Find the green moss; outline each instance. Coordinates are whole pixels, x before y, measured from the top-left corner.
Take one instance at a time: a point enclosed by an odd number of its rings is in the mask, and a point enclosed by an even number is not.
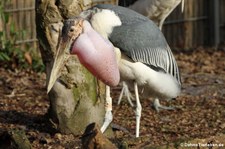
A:
[[[90,122],[91,117],[90,119],[91,114],[90,113],[93,109],[98,99],[97,84],[97,82],[95,78],[87,69],[82,66],[78,66],[76,72],[73,73],[79,74],[77,76],[81,75],[84,80],[83,79],[81,83],[79,79],[79,82],[76,82],[76,86],[72,88],[73,92],[74,100],[76,101],[76,105],[74,108],[74,112],[70,118],[68,119],[63,120],[65,124],[65,126],[69,128],[73,132],[81,132],[87,124],[87,122]],[[73,123],[78,121],[79,125]],[[81,131],[76,131],[79,130]]]
[[[80,88],[78,87],[73,87],[73,96],[75,97],[74,100],[79,101],[80,99],[80,93],[81,95]]]
[[[11,136],[14,147],[20,149],[30,149],[32,148],[30,143],[26,136],[25,132],[22,130],[14,129],[16,130],[12,130],[11,132]]]
[[[92,99],[94,105],[94,103],[96,103],[98,95],[97,90],[97,85],[95,77],[85,68],[82,66],[79,67],[80,71],[76,72],[79,73],[82,75],[84,75],[85,81],[84,80],[82,84],[78,84],[76,85],[78,86],[73,88],[73,93],[75,98],[74,99],[78,101],[85,94],[91,99]]]
[[[85,77],[87,80],[84,85],[85,85],[84,87],[86,88],[88,96],[92,99],[94,105],[96,103],[97,99],[97,93],[98,95],[97,90],[97,85],[96,81],[97,82],[95,77],[91,74],[90,74],[85,68],[83,72],[85,76]]]

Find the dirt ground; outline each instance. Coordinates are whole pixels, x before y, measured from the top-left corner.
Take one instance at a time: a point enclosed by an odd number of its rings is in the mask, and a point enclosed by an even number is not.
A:
[[[162,109],[158,114],[152,107],[152,99],[141,100],[142,108],[143,108],[141,121],[140,134],[140,139],[134,139],[135,129],[135,117],[133,109],[129,105],[126,99],[123,99],[121,105],[117,107],[117,101],[119,93],[119,87],[115,88],[113,92],[113,109],[114,118],[113,123],[125,128],[125,130],[115,130],[115,139],[111,140],[118,145],[122,144],[127,144],[129,148],[154,148],[157,146],[162,146],[170,148],[203,148],[190,146],[195,143],[223,145],[225,146],[225,57],[225,51],[221,51],[210,49],[199,48],[192,51],[180,52],[176,52],[175,54],[181,73],[183,85],[181,94],[177,99],[170,102],[160,102],[164,105],[176,107],[176,110],[167,111]],[[0,68],[0,132],[7,131],[15,129],[24,130],[34,149],[51,148],[57,149],[68,148],[80,148],[80,136],[64,135],[56,132],[53,128],[48,125],[48,121],[45,116],[47,112],[49,105],[45,87],[45,74],[41,73],[36,73],[29,71],[13,71]],[[194,140],[192,144],[187,142]],[[212,148],[219,148],[218,146]]]

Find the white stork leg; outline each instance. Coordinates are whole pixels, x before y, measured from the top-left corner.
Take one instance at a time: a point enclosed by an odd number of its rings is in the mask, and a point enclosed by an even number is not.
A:
[[[136,82],[134,82],[134,88],[136,100],[136,107],[137,105],[135,113],[136,117],[136,137],[139,137],[140,121],[141,115],[142,107],[140,103],[138,91],[138,87]]]
[[[132,108],[134,106],[131,100],[132,98],[133,100],[133,97],[129,90],[129,89],[126,83],[123,81],[122,84],[122,88],[118,101],[117,105],[118,104],[119,105],[122,99],[123,95],[124,92],[124,96],[128,98],[127,99],[129,103],[131,106]]]
[[[175,108],[174,107],[170,107],[164,106],[160,104],[159,99],[156,98],[154,101],[153,105],[156,111],[157,111],[158,113],[160,108],[166,110],[174,110]]]
[[[110,95],[110,87],[108,86],[106,86],[106,96],[105,111],[106,111],[105,115],[104,122],[101,128],[101,132],[104,133],[104,132],[112,121],[113,120],[112,109],[112,99]]]

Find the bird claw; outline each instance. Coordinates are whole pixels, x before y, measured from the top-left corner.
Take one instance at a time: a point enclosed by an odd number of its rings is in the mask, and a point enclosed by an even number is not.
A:
[[[110,92],[109,92],[110,90],[108,86],[106,89],[106,97],[105,108],[106,114],[105,112],[104,122],[101,128],[101,132],[104,133],[104,132],[112,121],[113,120],[112,109],[112,98],[110,96]]]
[[[170,107],[164,106],[160,104],[158,99],[155,99],[153,105],[153,106],[158,113],[160,110],[160,109],[167,110],[175,110],[175,107]]]
[[[105,115],[104,122],[101,128],[101,132],[104,133],[107,128],[112,121],[113,120],[113,116],[111,111],[106,111]]]

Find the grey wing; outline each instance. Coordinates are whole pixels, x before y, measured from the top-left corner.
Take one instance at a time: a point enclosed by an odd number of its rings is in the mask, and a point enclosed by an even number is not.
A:
[[[165,72],[170,74],[175,77],[180,84],[181,84],[179,71],[177,64],[173,55],[163,35],[156,25],[155,27],[155,25],[150,21],[146,21],[146,20],[139,23],[133,24],[127,24],[125,23],[120,26],[114,28],[112,33],[109,38],[112,43],[117,47],[124,53],[134,61],[137,62],[141,62],[151,67],[157,68],[154,70],[162,70]]]

